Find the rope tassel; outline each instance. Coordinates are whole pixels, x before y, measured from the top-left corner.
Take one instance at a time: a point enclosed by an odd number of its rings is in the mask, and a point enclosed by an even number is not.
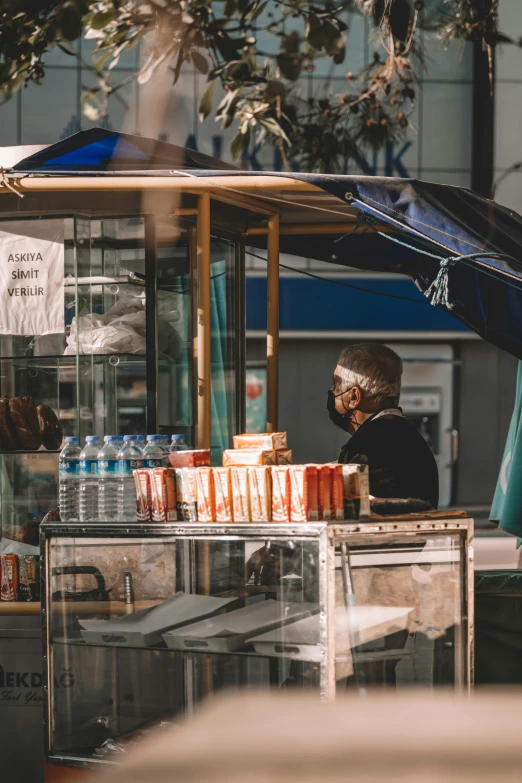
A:
[[[441,305],[450,310],[455,306],[450,302],[449,295],[449,268],[455,265],[458,259],[456,256],[441,260],[439,271],[436,277],[424,293],[424,296],[430,299],[431,306],[437,306]]]

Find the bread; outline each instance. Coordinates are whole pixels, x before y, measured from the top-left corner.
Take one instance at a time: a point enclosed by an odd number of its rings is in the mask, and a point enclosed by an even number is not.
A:
[[[29,450],[36,450],[41,446],[42,440],[38,418],[32,397],[28,396],[22,397],[14,397],[9,400],[9,412],[11,417],[12,427],[19,448]]]
[[[0,450],[5,451],[13,451],[17,449],[18,445],[13,431],[12,426],[9,408],[9,397],[5,396],[0,398]]]
[[[38,417],[40,433],[44,447],[49,450],[56,450],[62,445],[63,431],[57,416],[53,409],[46,405],[42,404],[37,406],[36,411]]]

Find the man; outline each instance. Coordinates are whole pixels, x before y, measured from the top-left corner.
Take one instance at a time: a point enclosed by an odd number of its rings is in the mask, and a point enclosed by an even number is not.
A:
[[[428,445],[412,424],[403,415],[399,405],[402,371],[402,361],[395,352],[383,345],[362,343],[349,346],[341,352],[333,377],[333,384],[328,396],[328,411],[332,422],[352,436],[341,452],[338,462],[345,463],[367,462],[369,466],[370,494],[382,498],[415,498],[429,502],[434,509],[438,507],[438,474],[436,462]]]

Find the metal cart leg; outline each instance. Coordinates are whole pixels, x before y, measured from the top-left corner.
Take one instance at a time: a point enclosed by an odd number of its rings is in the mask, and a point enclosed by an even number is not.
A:
[[[345,603],[347,611],[347,616],[349,639],[352,652],[352,658],[355,680],[358,688],[361,693],[366,693],[364,673],[357,662],[356,649],[361,645],[360,637],[354,610],[356,606],[356,598],[353,584],[350,560],[350,552],[345,540],[341,544],[341,565],[344,591]]]

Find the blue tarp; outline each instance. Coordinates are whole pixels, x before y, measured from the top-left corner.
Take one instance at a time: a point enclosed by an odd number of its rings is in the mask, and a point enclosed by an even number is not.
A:
[[[449,306],[442,305],[457,319],[471,328],[485,340],[522,359],[522,217],[466,189],[414,180],[393,178],[290,173],[276,175],[310,182],[347,204],[359,209],[361,214],[388,224],[396,230],[388,236],[367,232],[361,221],[360,233],[343,236],[285,236],[281,238],[281,250],[297,255],[372,270],[397,272],[409,275],[424,293],[439,274],[440,260],[456,257],[440,280],[440,290],[446,283]],[[137,173],[149,176],[169,176],[181,172],[188,176],[212,178],[231,174],[230,167],[209,157],[162,142],[94,128],[76,134],[20,162],[12,171],[17,174],[110,176]],[[267,173],[234,171],[237,176],[267,175]],[[405,244],[394,244],[390,236]]]

